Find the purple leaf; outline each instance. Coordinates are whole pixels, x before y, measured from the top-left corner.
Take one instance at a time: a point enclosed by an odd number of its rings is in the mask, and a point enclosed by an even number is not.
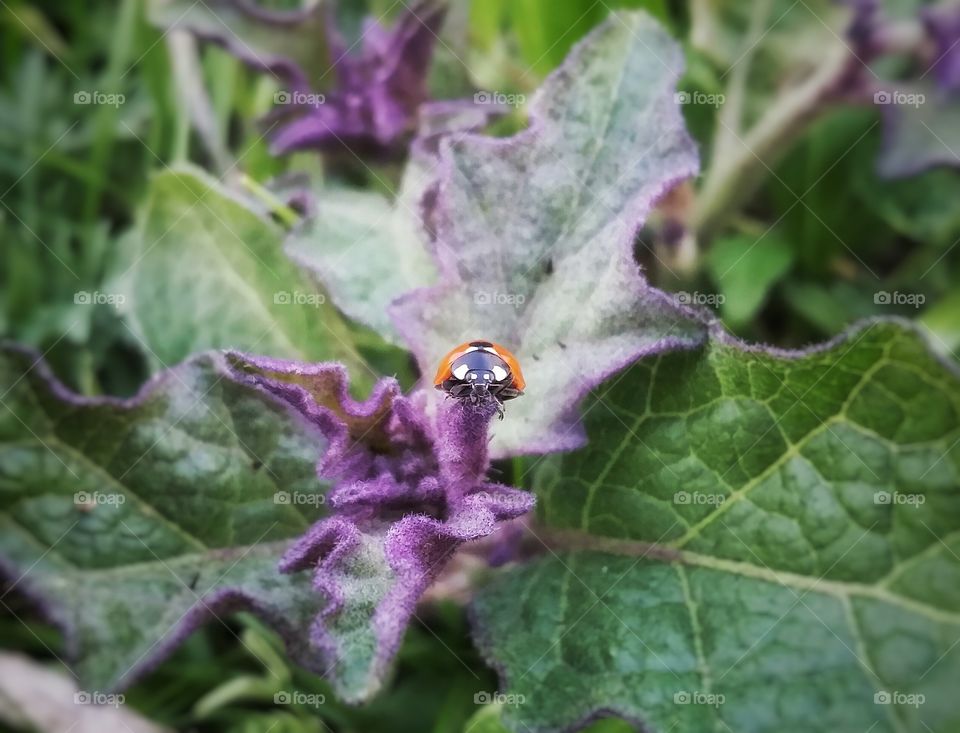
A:
[[[940,88],[952,93],[960,92],[960,3],[952,2],[920,8],[920,15],[927,33],[934,42],[934,60],[931,67]]]
[[[533,507],[533,495],[488,481],[488,429],[495,405],[471,406],[450,399],[442,404],[433,423],[423,414],[424,394],[404,397],[393,380],[382,380],[368,400],[358,404],[347,395],[345,370],[335,365],[307,365],[231,354],[229,358],[248,382],[286,401],[327,436],[331,446],[318,468],[319,475],[334,483],[328,499],[336,514],[317,523],[288,550],[279,566],[284,573],[314,570],[314,587],[327,601],[313,625],[310,640],[340,696],[350,701],[364,700],[376,692],[387,672],[418,601],[461,544],[493,534],[501,522],[521,516]]]
[[[705,332],[697,316],[647,284],[633,256],[635,235],[656,200],[681,181],[697,173],[697,155],[674,99],[674,86],[682,68],[682,52],[664,31],[645,14],[616,14],[589,35],[547,81],[530,104],[530,128],[507,140],[471,135],[441,141],[439,183],[424,199],[426,223],[432,234],[431,248],[441,271],[441,285],[412,292],[396,301],[391,311],[398,331],[416,356],[423,374],[432,374],[438,358],[455,344],[478,337],[501,342],[517,355],[527,376],[528,396],[509,406],[509,418],[495,432],[492,450],[496,456],[570,449],[584,443],[577,407],[585,392],[641,356],[701,344]]]
[[[337,26],[336,3],[316,3],[300,11],[269,11],[248,0],[212,0],[209,5],[181,0],[158,0],[151,8],[151,21],[165,29],[186,29],[205,40],[217,43],[252,67],[272,74],[282,86],[275,98],[277,106],[269,117],[272,152],[279,155],[303,149],[367,151],[378,154],[396,153],[414,130],[418,108],[427,98],[426,79],[436,36],[446,11],[441,0],[427,0],[407,6],[390,29],[371,19],[365,20],[360,38],[350,45]]]
[[[321,104],[302,106],[302,116],[281,126],[272,134],[272,150],[277,155],[307,148],[336,149],[346,146],[351,149],[389,151],[413,132],[418,108],[427,98],[426,78],[436,36],[445,13],[444,5],[434,2],[406,8],[394,27],[388,30],[372,19],[366,19],[361,40],[362,52],[355,53],[331,21],[328,25],[328,42],[338,82]]]
[[[913,176],[936,166],[960,166],[960,40],[960,3],[945,2],[920,8],[913,23],[901,23],[912,30],[915,48],[905,49],[896,43],[895,21],[875,8],[864,16],[869,18],[876,53],[884,52],[900,56],[908,49],[919,68],[911,77],[899,82],[885,81],[876,86],[873,101],[881,106],[884,124],[883,146],[878,159],[878,171],[882,177],[893,178]]]

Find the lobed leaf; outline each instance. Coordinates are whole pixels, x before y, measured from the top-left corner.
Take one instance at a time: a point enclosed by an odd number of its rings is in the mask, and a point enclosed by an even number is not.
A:
[[[481,648],[501,673],[504,693],[526,696],[525,704],[504,710],[508,727],[538,731],[575,729],[594,716],[613,714],[629,718],[653,732],[798,730],[953,731],[960,722],[954,687],[960,668],[960,383],[956,369],[935,357],[917,332],[893,322],[871,322],[818,349],[797,354],[746,347],[717,331],[706,350],[647,358],[594,394],[586,413],[591,449],[548,460],[536,475],[542,527],[535,530],[547,545],[574,548],[502,574],[481,592],[474,609]]]
[[[127,685],[151,669],[197,626],[238,610],[251,610],[280,632],[293,659],[316,671],[323,671],[302,641],[319,604],[308,583],[277,573],[276,566],[287,542],[325,514],[326,485],[318,479],[314,468],[329,439],[281,403],[234,376],[223,355],[204,354],[157,376],[133,399],[80,398],[55,381],[36,354],[6,347],[0,353],[0,383],[3,387],[0,433],[0,566],[15,590],[29,594],[65,633],[69,654],[86,689],[103,691]]]
[[[117,279],[133,334],[139,339],[158,368],[177,363],[198,352],[218,348],[235,348],[276,357],[318,361],[340,359],[353,366],[354,380],[368,386],[370,373],[352,347],[349,333],[319,284],[287,259],[282,252],[282,228],[259,215],[209,176],[188,167],[157,174],[130,241],[130,263]]]
[[[492,402],[478,407],[451,400],[432,422],[422,412],[423,394],[401,397],[396,384],[385,380],[362,406],[351,402],[343,384],[331,383],[329,366],[241,358],[236,367],[261,388],[289,403],[330,438],[331,444],[317,468],[319,474],[334,481],[329,500],[335,515],[314,524],[284,555],[279,568],[286,573],[313,570],[315,589],[325,601],[310,630],[311,644],[338,693],[347,701],[362,701],[374,695],[388,673],[418,601],[461,544],[495,533],[501,521],[524,515],[534,504],[529,493],[488,482],[487,426],[496,409]]]
[[[696,171],[697,157],[672,95],[683,62],[679,48],[649,16],[639,13],[614,14],[576,47],[565,64],[550,77],[530,104],[531,126],[512,138],[500,139],[470,135],[440,142],[441,174],[427,213],[433,251],[441,272],[440,284],[402,297],[391,308],[398,330],[417,358],[423,373],[433,373],[436,360],[454,344],[483,337],[508,345],[524,367],[529,396],[510,405],[510,419],[499,426],[491,445],[495,456],[575,448],[585,442],[576,407],[587,390],[642,355],[700,344],[704,329],[695,316],[646,283],[633,258],[634,236],[656,199]]]
[[[477,106],[471,103],[439,102],[421,107],[419,136],[414,143],[396,198],[392,202],[376,191],[351,189],[328,189],[309,192],[310,213],[303,223],[291,232],[285,243],[286,253],[325,284],[336,303],[348,316],[372,328],[393,343],[400,343],[400,338],[388,311],[390,304],[405,293],[434,284],[437,278],[436,267],[426,246],[427,237],[422,220],[424,199],[435,179],[437,141],[444,135],[461,134],[480,128],[504,110],[494,105]]]

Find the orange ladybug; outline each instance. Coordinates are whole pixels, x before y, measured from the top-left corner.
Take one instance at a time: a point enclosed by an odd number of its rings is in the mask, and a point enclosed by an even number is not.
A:
[[[475,404],[490,398],[494,399],[499,407],[504,401],[522,396],[525,383],[519,363],[512,353],[503,347],[490,341],[478,340],[461,344],[447,353],[441,361],[434,380],[435,388],[445,392],[452,397]]]

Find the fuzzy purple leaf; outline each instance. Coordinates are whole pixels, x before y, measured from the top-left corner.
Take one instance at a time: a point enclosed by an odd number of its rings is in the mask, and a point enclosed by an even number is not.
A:
[[[352,150],[392,151],[414,131],[418,108],[427,98],[426,78],[437,33],[445,13],[444,5],[433,2],[406,8],[394,27],[388,30],[372,19],[366,19],[360,43],[363,50],[355,54],[331,21],[328,26],[328,42],[338,82],[321,103],[301,105],[297,119],[282,124],[271,136],[271,149],[277,155],[303,149],[339,149],[346,146]]]
[[[705,331],[697,316],[647,284],[633,256],[635,234],[657,199],[697,171],[697,155],[674,99],[675,83],[682,69],[682,53],[666,32],[644,13],[614,14],[575,48],[562,67],[549,78],[531,103],[529,128],[507,140],[473,135],[441,141],[439,183],[425,201],[425,215],[442,284],[410,293],[396,301],[391,311],[397,328],[427,375],[436,368],[435,360],[455,344],[478,337],[500,342],[516,353],[525,371],[529,397],[510,406],[509,418],[493,438],[495,456],[572,449],[585,440],[577,404],[588,390],[641,356],[701,344]]]
[[[310,641],[339,694],[348,701],[364,700],[376,692],[387,672],[418,601],[461,544],[493,534],[501,522],[521,516],[533,507],[533,495],[487,481],[489,428],[495,405],[472,406],[451,400],[444,402],[433,423],[425,417],[423,394],[404,397],[393,380],[383,380],[366,403],[356,403],[347,396],[344,370],[334,365],[306,365],[231,354],[230,358],[247,381],[286,401],[329,438],[330,448],[318,467],[319,475],[334,483],[328,499],[336,514],[317,523],[287,551],[279,567],[286,573],[314,570],[314,587],[327,602],[313,624]]]
[[[204,40],[217,43],[249,65],[273,75],[281,87],[276,96],[277,106],[269,117],[271,149],[277,155],[303,149],[364,151],[379,154],[397,153],[415,128],[418,108],[427,98],[426,80],[435,41],[446,10],[441,0],[428,0],[407,6],[390,29],[368,17],[357,41],[349,44],[338,27],[336,3],[316,3],[297,11],[269,11],[248,0],[214,0],[209,4],[175,0],[155,0],[151,8],[152,22],[165,29],[186,29]]]

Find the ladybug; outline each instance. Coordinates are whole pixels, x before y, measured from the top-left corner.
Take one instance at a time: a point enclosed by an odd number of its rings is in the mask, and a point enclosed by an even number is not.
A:
[[[503,417],[502,402],[522,396],[525,383],[518,361],[506,348],[489,341],[478,340],[464,343],[451,350],[441,361],[434,380],[435,388],[454,398],[476,404],[491,398],[496,402],[499,415]]]

